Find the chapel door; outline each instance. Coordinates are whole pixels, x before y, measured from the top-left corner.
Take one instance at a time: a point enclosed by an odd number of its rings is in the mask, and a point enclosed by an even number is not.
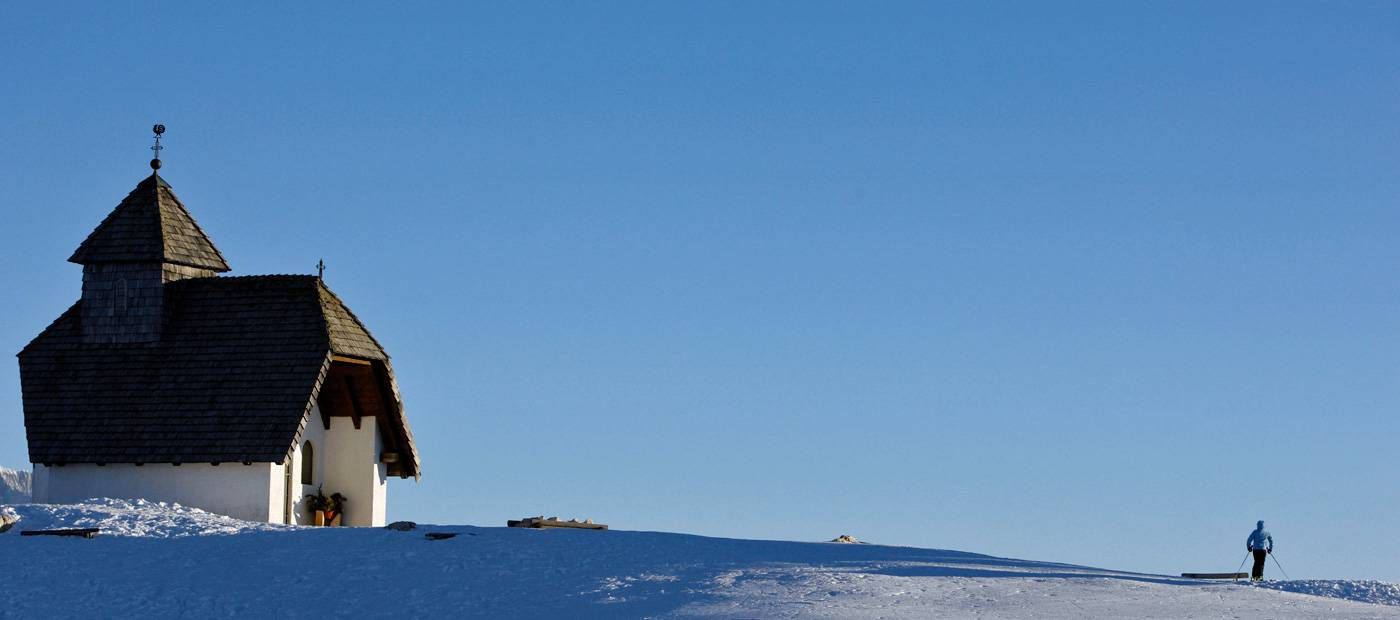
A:
[[[293,509],[294,505],[293,498],[293,460],[290,456],[285,460],[284,473],[284,523],[289,525],[293,524]]]

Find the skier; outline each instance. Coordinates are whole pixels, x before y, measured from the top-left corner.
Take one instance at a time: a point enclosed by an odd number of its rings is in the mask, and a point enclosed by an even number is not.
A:
[[[1273,542],[1271,535],[1264,529],[1265,523],[1261,519],[1257,524],[1256,528],[1249,536],[1247,540],[1247,549],[1253,554],[1254,562],[1251,575],[1253,581],[1262,581],[1266,556],[1272,552]]]

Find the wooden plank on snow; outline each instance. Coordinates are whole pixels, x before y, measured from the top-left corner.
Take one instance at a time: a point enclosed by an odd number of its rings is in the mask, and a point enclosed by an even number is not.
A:
[[[507,527],[540,529],[547,528],[565,528],[599,530],[608,530],[608,525],[595,523],[590,520],[580,521],[574,520],[564,521],[554,517],[547,519],[540,517],[534,517],[518,520],[507,520]]]

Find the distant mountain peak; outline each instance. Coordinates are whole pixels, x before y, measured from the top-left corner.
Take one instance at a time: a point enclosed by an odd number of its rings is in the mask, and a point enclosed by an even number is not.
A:
[[[0,466],[0,504],[15,503],[30,503],[32,492],[32,484],[31,471],[19,471]]]

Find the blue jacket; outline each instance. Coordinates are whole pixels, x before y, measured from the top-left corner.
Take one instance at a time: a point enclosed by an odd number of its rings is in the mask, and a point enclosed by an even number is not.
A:
[[[1263,550],[1272,551],[1273,541],[1270,533],[1264,529],[1263,521],[1260,521],[1255,529],[1249,536],[1247,540],[1247,548],[1250,550]]]

